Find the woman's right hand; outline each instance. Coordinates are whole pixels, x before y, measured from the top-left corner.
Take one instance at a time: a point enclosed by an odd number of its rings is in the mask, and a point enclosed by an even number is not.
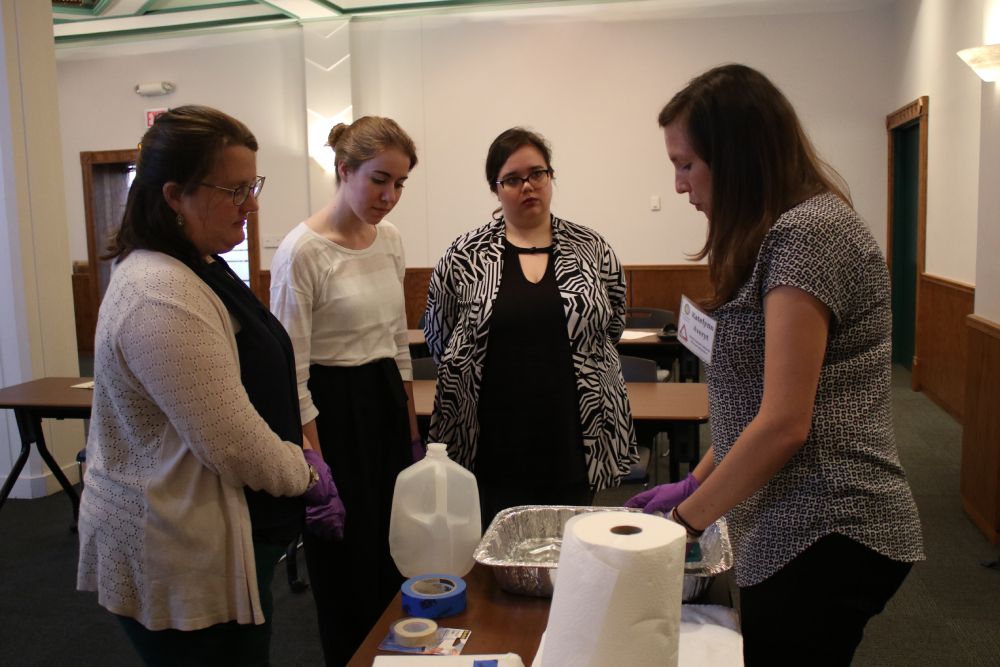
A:
[[[693,474],[689,473],[685,479],[679,482],[659,485],[638,494],[626,501],[625,507],[642,509],[646,513],[652,513],[657,512],[666,514],[688,497],[699,487],[699,482]]]
[[[318,473],[318,481],[302,495],[306,505],[306,529],[324,539],[337,540],[342,539],[346,512],[333,479],[329,466],[317,451],[309,449],[303,451],[307,463]]]

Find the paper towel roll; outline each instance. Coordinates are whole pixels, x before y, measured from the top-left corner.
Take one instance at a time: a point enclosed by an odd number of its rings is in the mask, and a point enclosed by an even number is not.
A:
[[[648,667],[677,666],[680,615],[686,534],[683,528],[661,517],[628,512],[595,512],[576,515],[566,523],[541,663],[542,667]]]

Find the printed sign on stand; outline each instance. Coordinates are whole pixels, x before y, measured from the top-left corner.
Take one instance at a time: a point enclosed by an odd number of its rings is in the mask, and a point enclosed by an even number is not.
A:
[[[678,324],[677,337],[680,342],[706,364],[711,364],[717,321],[694,305],[686,296],[682,295],[681,300],[680,316]]]

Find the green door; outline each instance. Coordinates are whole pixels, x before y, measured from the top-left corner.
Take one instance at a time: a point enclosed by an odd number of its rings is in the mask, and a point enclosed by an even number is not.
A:
[[[917,122],[893,130],[893,190],[892,249],[892,288],[891,301],[893,320],[892,335],[892,361],[911,370],[915,345],[917,242],[918,171],[919,159],[919,125]]]

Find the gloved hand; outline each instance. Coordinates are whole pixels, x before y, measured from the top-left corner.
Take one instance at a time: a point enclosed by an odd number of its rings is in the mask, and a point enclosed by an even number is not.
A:
[[[411,441],[412,461],[415,463],[423,459],[426,453],[426,448],[421,438],[417,437]]]
[[[319,478],[316,484],[302,494],[306,504],[306,528],[318,536],[328,539],[342,539],[346,512],[333,479],[331,470],[320,454],[314,450],[306,449],[304,455],[307,462],[317,471]]]
[[[339,541],[343,539],[346,510],[338,494],[334,495],[327,503],[316,505],[306,504],[306,530],[315,535],[326,540]]]
[[[624,507],[635,508],[641,508],[646,513],[658,512],[666,514],[688,497],[699,487],[699,483],[693,474],[689,473],[685,479],[679,482],[659,485],[638,494],[627,500]]]

